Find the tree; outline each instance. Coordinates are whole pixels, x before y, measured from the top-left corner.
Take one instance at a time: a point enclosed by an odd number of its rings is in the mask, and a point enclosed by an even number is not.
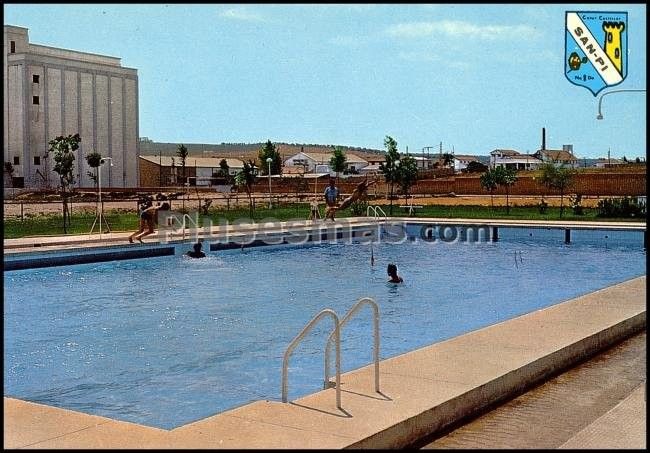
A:
[[[185,172],[186,164],[186,160],[188,155],[188,151],[186,147],[182,144],[178,146],[177,155],[180,159],[181,166],[182,170],[182,184],[185,185],[186,183],[186,176]]]
[[[7,160],[4,164],[4,170],[8,175],[11,186],[12,188],[13,186],[13,177],[15,169],[14,168],[12,163],[8,161]]]
[[[465,169],[465,172],[470,173],[482,173],[487,171],[488,170],[488,166],[478,161],[471,161],[467,166]]]
[[[409,156],[405,156],[400,160],[400,164],[398,168],[398,172],[399,184],[406,198],[408,198],[410,186],[411,188],[417,180],[418,172],[417,168],[417,164],[414,158]]]
[[[181,180],[184,188],[187,186],[186,173],[186,160],[188,155],[188,151],[186,147],[182,144],[178,146],[177,155],[180,158],[182,171],[182,178]],[[182,203],[182,212],[185,213],[185,188],[183,192]]]
[[[267,160],[269,157],[272,159],[271,166],[271,174],[282,174],[282,162],[280,154],[278,150],[274,144],[272,144],[270,140],[267,140],[266,144],[260,149],[258,154],[260,174],[264,175],[268,175],[268,166]]]
[[[347,158],[343,150],[339,147],[334,147],[333,154],[329,162],[331,169],[336,172],[336,177],[338,182],[339,173],[345,171]]]
[[[552,189],[556,189],[560,191],[561,200],[560,211],[560,218],[562,218],[563,212],[563,197],[567,188],[569,188],[573,183],[576,172],[574,169],[565,167],[564,166],[558,167],[551,163],[545,163],[540,168],[542,173],[541,178],[541,183],[545,186]]]
[[[67,227],[70,226],[70,216],[68,199],[69,197],[69,189],[74,183],[74,162],[75,158],[73,152],[79,148],[79,144],[81,140],[79,133],[72,135],[68,135],[67,137],[59,136],[49,142],[50,146],[48,152],[54,153],[54,160],[55,164],[53,170],[59,175],[60,181],[60,188],[63,204],[63,223],[64,233],[67,234]]]
[[[230,168],[225,158],[224,158],[220,161],[219,166],[220,168],[217,174],[220,177],[224,178],[226,184],[229,184],[231,180],[230,172]]]
[[[480,176],[480,181],[481,187],[489,192],[491,197],[491,211],[494,207],[493,202],[493,198],[494,192],[498,186],[496,178],[495,169],[488,169],[484,174]]]
[[[443,167],[448,167],[452,165],[453,165],[454,159],[454,155],[450,153],[443,153],[442,156],[443,163]]]
[[[384,145],[387,149],[385,162],[380,163],[379,170],[383,173],[385,180],[390,186],[390,208],[389,215],[392,215],[393,203],[394,184],[399,181],[399,168],[398,170],[400,155],[397,149],[397,143],[391,136],[385,136]]]
[[[517,180],[516,172],[513,168],[497,167],[495,170],[495,180],[498,186],[504,186],[506,190],[506,212],[509,216],[510,211],[509,206],[509,190],[510,186],[514,185]]]
[[[98,187],[98,169],[101,164],[102,155],[97,152],[93,152],[86,155],[86,161],[89,167],[93,168],[95,170],[92,172],[87,172],[87,174],[93,181],[96,188]]]
[[[235,180],[236,185],[240,187],[244,187],[249,199],[249,208],[250,218],[253,219],[253,210],[252,191],[252,187],[255,182],[256,177],[257,173],[257,169],[254,162],[250,158],[248,162],[244,162],[242,170],[237,173]]]

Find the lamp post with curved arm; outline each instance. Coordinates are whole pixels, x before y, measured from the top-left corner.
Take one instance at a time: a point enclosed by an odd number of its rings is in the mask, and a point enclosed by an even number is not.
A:
[[[599,120],[603,120],[603,116],[601,112],[601,107],[603,98],[607,95],[615,93],[624,92],[646,92],[646,89],[618,89],[620,90],[615,90],[609,91],[605,93],[600,97],[598,105],[598,114],[596,118]]]
[[[106,161],[110,161],[110,166],[113,167],[113,159],[110,157],[104,157],[100,159],[100,163],[98,169],[98,211],[94,222],[92,226],[89,234],[91,235],[98,220],[99,230],[99,236],[101,240],[103,222],[106,226],[109,233],[110,232],[110,228],[107,221],[103,215],[103,206],[101,194],[101,167]]]
[[[269,209],[273,208],[272,207],[271,192],[271,164],[274,160],[270,157],[269,156],[266,160],[266,161],[268,165],[268,172],[269,192]]]

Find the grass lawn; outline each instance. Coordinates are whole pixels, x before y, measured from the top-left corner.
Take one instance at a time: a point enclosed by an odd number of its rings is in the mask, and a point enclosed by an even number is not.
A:
[[[432,205],[416,210],[415,216],[423,217],[485,219],[544,220],[595,221],[642,221],[642,218],[598,218],[596,209],[584,208],[584,215],[575,216],[570,209],[565,208],[562,218],[560,218],[560,208],[549,207],[547,213],[541,215],[537,207],[529,207],[511,206],[509,215],[504,207],[496,207],[492,209],[488,206],[442,206]],[[30,216],[24,219],[5,219],[4,224],[4,238],[8,239],[32,236],[64,235],[61,214]],[[310,205],[302,202],[275,207],[271,209],[259,207],[255,210],[254,221],[269,220],[288,220],[307,219]],[[138,218],[135,212],[107,212],[106,216],[112,232],[135,231],[138,227]],[[236,220],[249,222],[249,211],[246,207],[228,210],[224,209],[209,210],[213,225],[224,223],[224,219],[231,223]],[[67,234],[88,234],[95,218],[94,214],[73,214]],[[393,216],[407,216],[406,210],[393,206]],[[352,211],[348,209],[338,213],[337,218],[353,217]],[[389,206],[382,206],[385,212],[389,212]],[[94,233],[99,231],[95,225]],[[323,207],[320,212],[324,215]]]

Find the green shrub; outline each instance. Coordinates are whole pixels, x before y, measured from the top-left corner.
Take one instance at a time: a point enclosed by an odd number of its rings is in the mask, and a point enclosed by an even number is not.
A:
[[[368,202],[364,200],[359,200],[361,201],[356,201],[351,204],[350,207],[351,211],[354,216],[362,216],[366,215],[368,204]]]
[[[618,218],[637,217],[641,217],[645,216],[646,212],[645,204],[639,203],[634,197],[625,197],[621,198],[607,198],[599,201],[597,207],[597,217],[614,217]]]

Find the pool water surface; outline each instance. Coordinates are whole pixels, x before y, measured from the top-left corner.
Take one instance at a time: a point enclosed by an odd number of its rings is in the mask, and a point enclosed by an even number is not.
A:
[[[359,298],[372,297],[380,306],[381,360],[573,298],[586,293],[645,274],[645,250],[640,247],[538,243],[524,240],[477,243],[407,242],[403,244],[326,244],[208,252],[207,258],[195,260],[181,255],[4,272],[4,395],[166,429],[170,429],[260,399],[280,401],[283,353],[291,341],[322,308],[333,308],[341,319]],[[324,344],[332,326],[327,318],[292,353],[289,369],[289,400],[322,389]],[[366,306],[342,329],[342,372],[372,363],[372,313]],[[386,266],[394,261],[406,283],[399,285],[386,284]]]

